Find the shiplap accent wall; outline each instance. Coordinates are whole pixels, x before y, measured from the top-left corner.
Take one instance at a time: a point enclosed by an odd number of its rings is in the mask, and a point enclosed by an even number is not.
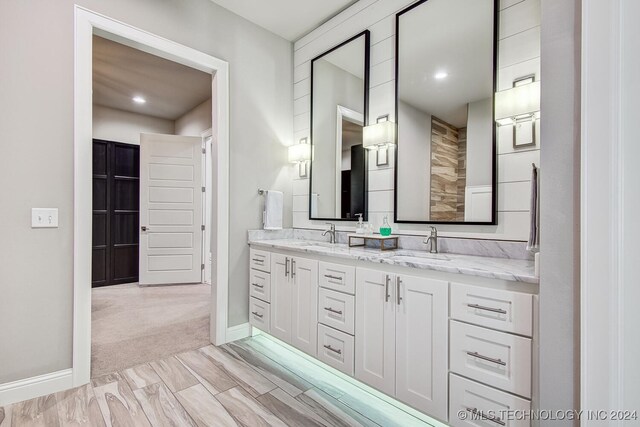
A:
[[[365,29],[371,32],[371,51],[369,122],[373,123],[378,116],[388,113],[395,122],[395,14],[414,2],[405,0],[361,0],[295,43],[294,48],[294,142],[310,135],[310,61],[316,56]],[[528,237],[531,163],[540,164],[539,121],[536,127],[536,145],[518,149],[513,148],[513,130],[511,126],[500,127],[497,132],[498,158],[498,226],[438,225],[441,236],[526,241]],[[500,0],[498,59],[498,91],[510,88],[515,78],[533,74],[540,80],[540,0]],[[368,197],[369,219],[377,229],[386,214],[393,221],[394,150],[390,150],[389,166],[376,166],[375,152],[370,152]],[[325,221],[309,221],[308,207],[309,179],[300,178],[294,172],[293,187],[293,227],[298,228],[325,228]],[[420,224],[392,224],[395,234],[427,234],[428,226]],[[355,223],[335,221],[339,230],[353,230]]]

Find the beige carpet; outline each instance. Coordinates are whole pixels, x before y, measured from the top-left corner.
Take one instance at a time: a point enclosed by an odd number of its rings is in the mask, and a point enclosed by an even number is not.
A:
[[[185,351],[199,348],[209,344],[209,327],[211,286],[205,284],[141,287],[136,284],[125,284],[92,289],[92,339],[91,376],[95,377]]]

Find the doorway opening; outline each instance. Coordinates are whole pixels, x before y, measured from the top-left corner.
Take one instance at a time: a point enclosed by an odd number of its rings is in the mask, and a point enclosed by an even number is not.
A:
[[[91,338],[100,328],[92,323],[92,284],[109,285],[96,287],[94,291],[105,291],[126,304],[121,313],[136,313],[126,302],[152,300],[160,292],[168,305],[157,304],[147,310],[154,321],[135,326],[136,316],[119,315],[121,330],[147,330],[146,337],[162,337],[151,323],[173,317],[183,317],[179,312],[204,313],[204,321],[198,330],[207,343],[224,344],[226,330],[228,262],[226,249],[228,245],[228,64],[213,57],[76,6],[76,23],[74,211],[74,300],[73,385],[77,386],[88,382],[91,375]],[[196,131],[176,117],[163,117],[173,122],[171,129],[157,128],[163,118],[132,112],[147,117],[130,127],[131,122],[121,121],[116,132],[108,137],[103,133],[113,126],[115,117],[123,118],[128,112],[116,104],[124,98],[129,102],[169,112],[186,90],[183,86],[158,103],[151,94],[148,99],[107,76],[108,100],[94,106],[100,88],[95,83],[94,70],[99,70],[94,53],[96,38],[103,42],[116,43],[127,49],[207,75],[207,99],[201,109],[208,120],[208,129]],[[195,330],[173,332],[173,338],[156,340],[150,348],[157,349],[168,343],[175,345],[179,337],[193,336]],[[109,154],[98,169],[94,166],[94,146],[101,145]],[[142,84],[158,76],[153,72],[144,71],[125,80]],[[106,296],[95,309],[96,319],[104,319],[107,307],[113,307]],[[144,339],[125,336],[114,348],[118,352]],[[204,298],[197,292],[189,292],[189,287],[208,288]],[[197,297],[198,311],[188,304],[191,295]],[[94,195],[103,197],[102,210],[94,204]],[[101,248],[102,265],[91,260],[99,254]],[[94,170],[98,170],[102,184],[96,184]],[[145,297],[135,300],[135,292],[146,292]],[[126,152],[132,159],[113,159]],[[101,238],[95,239],[96,229],[102,230]],[[189,129],[190,134],[178,132],[178,128]],[[213,293],[206,281],[215,285]],[[143,287],[138,284],[167,286]],[[97,185],[104,187],[96,191],[93,187]],[[93,218],[99,214],[103,216],[102,220]],[[182,326],[194,323],[186,320]],[[136,134],[132,141],[127,135]],[[128,292],[130,299],[123,298]]]
[[[212,166],[205,158],[213,152],[205,144],[205,136],[212,130],[212,75],[99,36],[94,35],[92,80],[93,96],[93,137],[92,312],[92,332],[91,376],[96,377],[120,371],[146,362],[209,345],[211,285],[205,278],[205,264],[209,262],[210,242],[204,235],[212,231],[206,212],[206,194],[214,189],[205,179],[206,168]]]

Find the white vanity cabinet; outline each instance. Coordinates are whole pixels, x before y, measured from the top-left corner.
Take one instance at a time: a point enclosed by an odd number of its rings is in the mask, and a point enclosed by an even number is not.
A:
[[[501,411],[535,408],[537,362],[535,285],[463,274],[429,270],[408,265],[374,261],[370,259],[348,259],[348,249],[335,249],[340,255],[304,251],[302,258],[296,255],[301,243],[297,241],[289,247],[267,249],[251,247],[250,276],[250,325],[274,336],[326,364],[432,417],[454,426],[490,425],[506,423]],[[505,425],[529,426],[527,421],[509,422]],[[468,415],[467,419],[457,416],[461,411]]]
[[[459,283],[451,283],[450,346],[449,352],[450,362],[450,404],[449,423],[456,427],[477,425],[472,419],[482,420],[491,425],[506,425],[507,411],[525,411],[531,409],[533,395],[534,359],[534,320],[533,295],[528,293],[486,288]],[[528,426],[528,420],[514,420],[507,425]],[[469,416],[463,420],[457,414],[462,410]]]
[[[270,301],[271,295],[270,252],[259,250],[251,248],[250,253],[250,279],[249,283],[250,289],[249,316],[250,324],[266,332],[270,332]]]
[[[447,359],[448,327],[448,282],[401,274],[394,274],[359,267],[356,271],[356,285],[355,374],[356,378],[424,412],[441,419],[447,419],[447,382],[448,368]]]
[[[289,256],[272,252],[270,256],[271,268],[271,282],[270,333],[277,338],[311,355],[316,355],[317,335],[317,313],[318,283],[318,261],[309,259]]]

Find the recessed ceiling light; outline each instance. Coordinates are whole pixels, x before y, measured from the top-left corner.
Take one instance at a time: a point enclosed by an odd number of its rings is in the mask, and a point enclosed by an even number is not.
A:
[[[145,104],[146,102],[146,101],[143,97],[139,96],[136,96],[132,98],[133,102],[140,104]]]
[[[448,75],[448,73],[443,71],[439,72],[438,71],[435,75],[434,73],[434,78],[438,80],[441,80],[447,77]]]

